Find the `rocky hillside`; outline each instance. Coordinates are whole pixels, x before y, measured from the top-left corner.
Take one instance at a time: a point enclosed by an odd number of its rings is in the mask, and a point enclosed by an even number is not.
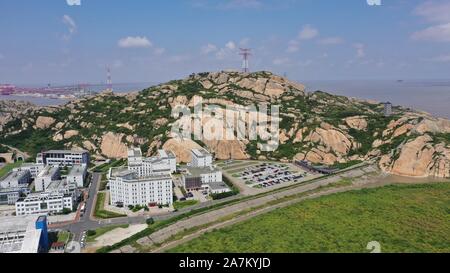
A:
[[[304,86],[267,72],[245,74],[236,72],[196,73],[185,79],[168,82],[133,94],[121,95],[106,93],[71,102],[63,106],[42,108],[18,103],[5,107],[3,101],[0,116],[0,142],[33,154],[41,149],[60,148],[80,148],[89,150],[98,158],[122,158],[126,156],[127,147],[132,145],[139,146],[150,155],[162,147],[174,151],[181,161],[190,161],[189,148],[204,146],[216,154],[217,159],[273,159],[280,160],[305,159],[314,163],[340,167],[346,166],[369,159],[379,159],[380,166],[384,171],[400,175],[450,177],[450,121],[433,117],[425,113],[413,112],[396,106],[392,117],[384,117],[382,103],[365,101],[320,92],[306,93]],[[172,106],[182,104],[193,109],[195,96],[202,97],[205,104],[224,107],[229,104],[250,105],[261,103],[279,105],[281,119],[279,132],[281,145],[275,152],[262,152],[257,141],[236,140],[222,141],[206,141],[180,140],[170,135],[171,125],[184,122],[171,117]]]

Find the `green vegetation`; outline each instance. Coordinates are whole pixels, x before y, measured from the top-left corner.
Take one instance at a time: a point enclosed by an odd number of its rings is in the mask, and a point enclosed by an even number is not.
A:
[[[331,166],[331,168],[340,169],[338,170],[343,170],[351,167],[358,164],[362,163],[363,162],[358,160],[355,160],[344,163],[337,163]]]
[[[450,183],[445,183],[421,185],[401,185],[389,186],[378,189],[369,189],[326,196],[315,200],[309,200],[257,217],[245,222],[207,234],[199,238],[170,250],[174,252],[334,252],[367,252],[366,247],[368,242],[377,241],[381,243],[383,252],[450,252],[450,220],[449,216],[450,198]]]
[[[173,207],[174,205],[174,209],[179,210],[183,208],[189,207],[192,206],[196,205],[200,202],[197,200],[188,200],[186,201],[180,201],[174,202]]]
[[[87,242],[93,242],[99,237],[103,235],[108,232],[109,232],[118,228],[122,228],[125,229],[129,227],[128,223],[124,225],[116,225],[104,227],[94,230],[89,230],[87,233]]]
[[[58,233],[57,238],[57,242],[66,243],[68,242],[71,236],[71,233],[66,231],[61,231],[59,232]]]
[[[94,216],[97,218],[104,219],[117,218],[122,217],[126,217],[126,215],[119,214],[114,212],[106,211],[104,208],[104,204],[106,195],[104,192],[100,192],[97,194],[97,198],[95,208]]]
[[[96,167],[93,171],[96,172],[100,172],[105,173],[109,171],[111,167],[112,168],[117,167],[125,165],[126,161],[127,160],[123,159],[117,160],[113,159],[108,163],[106,163]]]
[[[18,161],[18,162],[7,164],[2,168],[0,170],[0,178],[1,178],[6,175],[15,168],[17,168],[21,166],[22,165],[22,161]]]

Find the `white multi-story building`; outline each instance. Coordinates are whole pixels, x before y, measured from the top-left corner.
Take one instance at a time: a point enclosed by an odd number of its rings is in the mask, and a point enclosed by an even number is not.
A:
[[[38,175],[35,179],[35,191],[37,192],[41,192],[45,191],[50,184],[51,182],[56,181],[61,179],[59,167],[50,165],[47,165]]]
[[[192,160],[189,166],[196,168],[212,167],[213,160],[212,156],[209,152],[204,149],[193,149],[191,150]]]
[[[36,163],[41,164],[59,166],[70,166],[84,164],[89,165],[89,155],[88,151],[80,151],[58,150],[52,150],[37,154]]]
[[[47,222],[47,217],[43,215],[33,215],[31,216],[24,216],[4,217],[0,218],[0,253],[32,253],[47,252],[49,245]]]
[[[205,167],[201,168],[187,167],[184,171],[182,177],[182,181],[185,188],[187,191],[193,190],[208,189],[210,184],[219,183],[223,183],[222,176],[222,172],[212,167]]]
[[[22,190],[21,188],[11,188],[7,189],[0,189],[0,205],[14,205],[19,198],[20,198]]]
[[[55,214],[62,213],[65,208],[73,210],[73,199],[71,195],[66,195],[59,193],[34,193],[27,196],[26,198],[20,199],[16,202],[16,215],[21,216],[21,215],[42,214]]]
[[[167,152],[164,150],[158,150],[158,156],[152,157],[147,158],[142,156],[142,152],[140,148],[133,148],[128,150],[128,169],[136,172],[139,177],[145,177],[157,175],[169,175],[176,172],[176,156],[171,152]]]
[[[2,180],[0,182],[0,189],[16,188],[23,187],[27,187],[28,185],[31,181],[31,175],[30,171],[26,170],[16,170],[9,172],[7,176]]]
[[[12,170],[15,171],[26,171],[26,170],[30,171],[31,175],[32,178],[36,178],[39,173],[45,168],[45,166],[44,164],[28,163],[24,163],[19,167]]]
[[[50,183],[45,192],[29,194],[27,197],[20,199],[16,202],[16,215],[45,214],[55,214],[62,213],[64,209],[73,210],[79,195],[76,184],[69,183],[65,180],[58,181],[54,181]]]
[[[173,201],[173,180],[169,174],[161,175],[141,176],[134,170],[130,170],[123,168],[119,168],[117,169],[111,169],[109,175],[109,182],[111,201],[111,205],[116,205],[121,204],[125,206],[132,205],[134,206],[139,205],[143,206],[152,204],[163,205],[172,205]]]
[[[76,184],[78,188],[82,188],[85,184],[85,182],[87,175],[87,165],[83,164],[81,165],[74,165],[67,176],[67,181],[71,183],[75,183]]]

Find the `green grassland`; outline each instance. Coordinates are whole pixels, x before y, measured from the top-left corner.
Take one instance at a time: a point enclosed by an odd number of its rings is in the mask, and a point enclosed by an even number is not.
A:
[[[100,192],[97,194],[97,198],[95,208],[94,215],[96,218],[105,219],[115,218],[126,217],[126,215],[119,214],[114,212],[108,211],[104,209],[104,204],[106,196],[104,192]]]
[[[291,252],[370,252],[366,249],[368,242],[377,241],[381,244],[382,252],[450,252],[450,183],[435,183],[437,184],[387,186],[383,188],[357,191],[332,195],[304,202],[263,215],[254,218],[242,223],[206,234],[185,244],[174,248],[169,252],[211,252],[215,253],[246,252],[280,253]]]
[[[18,162],[7,164],[0,169],[0,178],[1,178],[6,175],[15,168],[17,168],[21,166],[23,162],[22,161],[18,161]]]

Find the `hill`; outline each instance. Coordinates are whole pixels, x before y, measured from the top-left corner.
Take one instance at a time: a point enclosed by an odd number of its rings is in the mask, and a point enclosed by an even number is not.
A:
[[[390,173],[408,176],[427,176],[450,177],[450,121],[433,117],[426,113],[416,112],[400,107],[394,107],[394,114],[388,118],[383,115],[383,104],[334,95],[319,91],[307,93],[304,86],[268,72],[259,72],[247,74],[236,72],[196,73],[185,79],[173,81],[146,89],[141,92],[123,95],[106,92],[69,103],[59,107],[37,107],[14,102],[1,102],[0,121],[0,142],[32,154],[42,149],[61,148],[71,148],[86,149],[92,152],[96,158],[125,158],[128,145],[141,146],[144,152],[150,155],[155,153],[157,149],[163,147],[176,153],[180,161],[190,161],[189,148],[205,146],[219,159],[269,159],[280,160],[305,159],[314,163],[339,166],[371,159],[378,159],[383,170]],[[264,103],[280,106],[280,145],[276,151],[266,152],[261,149],[260,141],[238,140],[195,140],[175,138],[171,133],[172,125],[184,126],[189,121],[173,117],[171,113],[174,106],[183,105],[192,110],[195,99],[202,96],[204,105],[217,105],[222,108],[228,105],[252,105]],[[213,115],[209,114],[208,119],[218,119]]]

